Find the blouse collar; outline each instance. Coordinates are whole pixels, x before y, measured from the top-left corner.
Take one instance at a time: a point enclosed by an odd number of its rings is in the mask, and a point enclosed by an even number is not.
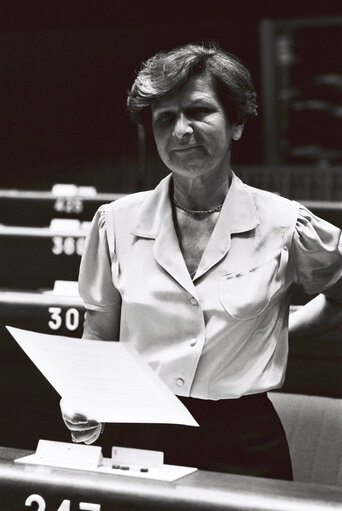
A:
[[[181,253],[173,219],[170,197],[171,174],[161,181],[157,187],[151,192],[136,210],[130,232],[134,235],[155,240],[153,251],[154,256],[159,265],[166,271],[185,289],[198,300],[197,292],[194,282],[222,260],[228,252],[231,244],[231,234],[248,231],[256,227],[259,222],[252,195],[247,187],[234,175],[220,214],[210,238],[202,256],[193,281],[190,276]]]
[[[172,209],[170,199],[170,187],[172,179],[172,174],[169,175],[162,179],[155,189],[150,192],[140,205],[134,216],[130,231],[133,234],[141,237],[156,238],[161,229],[166,222],[172,219]],[[259,223],[257,212],[252,193],[246,185],[232,172],[232,180],[225,200],[223,204],[219,220],[231,234],[245,232],[254,229]]]

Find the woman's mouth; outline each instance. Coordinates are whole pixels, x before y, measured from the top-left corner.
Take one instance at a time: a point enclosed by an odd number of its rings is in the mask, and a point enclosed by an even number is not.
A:
[[[178,148],[173,149],[174,152],[184,153],[193,151],[194,150],[199,148],[199,146],[195,145],[197,146],[186,146]]]

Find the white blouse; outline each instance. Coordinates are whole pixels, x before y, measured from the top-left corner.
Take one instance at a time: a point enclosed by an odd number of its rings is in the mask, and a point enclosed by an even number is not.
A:
[[[94,217],[80,266],[79,289],[87,309],[102,311],[121,309],[120,342],[130,342],[176,395],[215,400],[238,397],[281,387],[285,376],[288,351],[288,318],[291,283],[297,282],[309,293],[324,292],[342,277],[342,246],[340,229],[314,215],[300,204],[246,185],[234,175],[219,217],[202,257],[194,279],[190,278],[179,245],[173,222],[169,193],[171,178],[170,174],[152,191],[132,194],[100,208]]]

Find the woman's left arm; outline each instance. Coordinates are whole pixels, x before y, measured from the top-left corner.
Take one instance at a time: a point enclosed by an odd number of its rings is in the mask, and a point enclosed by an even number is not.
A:
[[[342,325],[342,278],[336,284],[324,292],[324,294],[320,294],[306,304],[290,315],[289,320],[289,335],[292,340],[300,339],[309,336],[316,337],[341,325]]]

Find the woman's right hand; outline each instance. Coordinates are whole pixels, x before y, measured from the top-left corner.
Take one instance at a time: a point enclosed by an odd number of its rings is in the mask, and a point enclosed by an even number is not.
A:
[[[64,423],[71,432],[71,437],[73,442],[78,443],[84,442],[86,444],[91,444],[96,441],[99,437],[103,430],[103,424],[95,420],[91,420],[87,418],[84,414],[77,412],[66,403],[65,400],[61,399],[60,406]]]

